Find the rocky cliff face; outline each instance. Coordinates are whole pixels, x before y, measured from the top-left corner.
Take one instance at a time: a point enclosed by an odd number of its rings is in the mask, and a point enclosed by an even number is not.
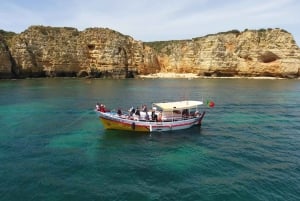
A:
[[[130,37],[109,29],[97,28],[91,28],[81,32],[74,28],[58,28],[50,27],[34,26],[21,33],[11,38],[8,42],[9,51],[12,57],[12,62],[15,69],[17,69],[15,76],[22,77],[65,76],[80,76],[103,77],[112,77],[117,78],[132,77],[136,74],[140,74],[156,72],[159,66],[156,58],[151,48],[147,47],[140,41],[136,41]],[[4,62],[0,61],[0,66],[5,66]]]
[[[10,53],[7,43],[7,39],[8,40],[15,34],[10,32],[5,32],[1,30],[0,31],[0,78],[12,78],[14,74],[13,64],[13,60]]]
[[[291,34],[280,29],[233,31],[206,36],[189,40],[145,43],[135,40],[131,37],[106,28],[90,28],[80,32],[74,28],[61,28],[37,26],[32,26],[20,34],[10,35],[10,37],[0,32],[0,78],[19,77],[69,76],[78,76],[123,78],[160,72],[194,73],[207,76],[268,76],[294,78],[299,77],[300,61],[300,51]]]
[[[231,31],[183,41],[154,42],[147,44],[158,51],[159,61],[161,65],[161,71],[167,72],[190,73],[196,73],[200,75],[211,76],[268,76],[294,78],[299,77],[300,63],[300,51],[291,34],[281,29],[270,29],[266,30],[262,29],[257,31],[256,30],[240,32],[235,30]]]

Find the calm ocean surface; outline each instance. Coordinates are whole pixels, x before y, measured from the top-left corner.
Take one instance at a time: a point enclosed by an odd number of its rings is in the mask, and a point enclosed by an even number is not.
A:
[[[165,79],[119,80],[53,79],[30,79],[28,80],[0,80],[0,200],[7,201],[33,200],[53,201],[62,200],[75,201],[104,200],[122,200],[139,201],[156,200],[193,201],[197,200],[206,201],[296,201],[300,199],[300,80],[258,80],[236,79]],[[187,98],[195,100],[203,100],[212,99],[216,104],[214,108],[205,107],[206,113],[201,128],[195,127],[187,130],[163,133],[136,133],[105,130],[93,111],[97,101],[103,103],[110,109],[121,107],[125,110],[145,103],[150,107],[152,102],[180,100]]]

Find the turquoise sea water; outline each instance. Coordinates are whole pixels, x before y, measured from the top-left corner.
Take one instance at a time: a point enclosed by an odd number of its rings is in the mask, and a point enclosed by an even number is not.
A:
[[[196,79],[191,80],[181,79],[110,80],[62,79],[34,79],[32,80],[0,80],[0,200],[10,201],[29,200],[70,200],[74,201],[93,200],[173,200],[254,201],[258,200],[287,201],[300,200],[300,80]],[[182,100],[186,98],[195,100],[212,99],[217,105],[213,108],[205,107],[207,113],[201,128],[195,127],[187,130],[163,133],[136,133],[105,130],[93,112],[96,102],[101,102],[111,109],[121,107],[125,110],[131,107],[158,101]]]

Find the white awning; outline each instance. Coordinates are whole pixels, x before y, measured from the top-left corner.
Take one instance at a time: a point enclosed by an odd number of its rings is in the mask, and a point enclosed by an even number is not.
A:
[[[184,101],[171,102],[159,103],[153,103],[153,105],[158,107],[165,111],[181,110],[182,109],[196,108],[198,106],[203,104],[203,102],[202,101],[198,101],[186,100]]]

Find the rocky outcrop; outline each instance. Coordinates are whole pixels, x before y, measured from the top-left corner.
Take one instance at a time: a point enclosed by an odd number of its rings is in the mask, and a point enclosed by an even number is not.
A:
[[[281,29],[246,30],[242,32],[235,30],[227,32],[209,35],[189,40],[171,41],[165,41],[146,43],[135,40],[131,37],[106,28],[90,28],[80,32],[76,28],[33,26],[19,34],[7,34],[8,32],[0,32],[0,78],[23,77],[53,77],[66,76],[127,78],[142,75],[161,72],[190,73],[207,76],[266,76],[292,78],[299,77],[300,61],[300,51],[291,34]]]
[[[140,41],[136,41],[132,38],[121,34],[113,30],[101,28],[93,28],[87,29],[81,32],[74,28],[65,27],[61,28],[37,26],[33,26],[20,34],[15,36],[9,40],[9,49],[14,61],[14,68],[19,69],[14,76],[23,77],[41,77],[48,76],[52,77],[71,76],[109,77],[118,78],[133,77],[137,74],[151,73],[156,72],[159,67],[156,57],[152,49],[146,46]]]
[[[14,74],[13,64],[13,60],[10,54],[10,52],[6,41],[14,35],[13,33],[0,30],[0,78],[12,78]]]
[[[263,29],[259,30],[246,30],[242,32],[235,30],[224,33],[215,34],[190,40],[180,41],[154,42],[147,44],[157,50],[159,57],[159,62],[161,65],[161,71],[166,72],[191,73],[196,73],[200,75],[209,76],[266,76],[292,78],[299,77],[300,63],[300,51],[291,34],[281,29]]]

